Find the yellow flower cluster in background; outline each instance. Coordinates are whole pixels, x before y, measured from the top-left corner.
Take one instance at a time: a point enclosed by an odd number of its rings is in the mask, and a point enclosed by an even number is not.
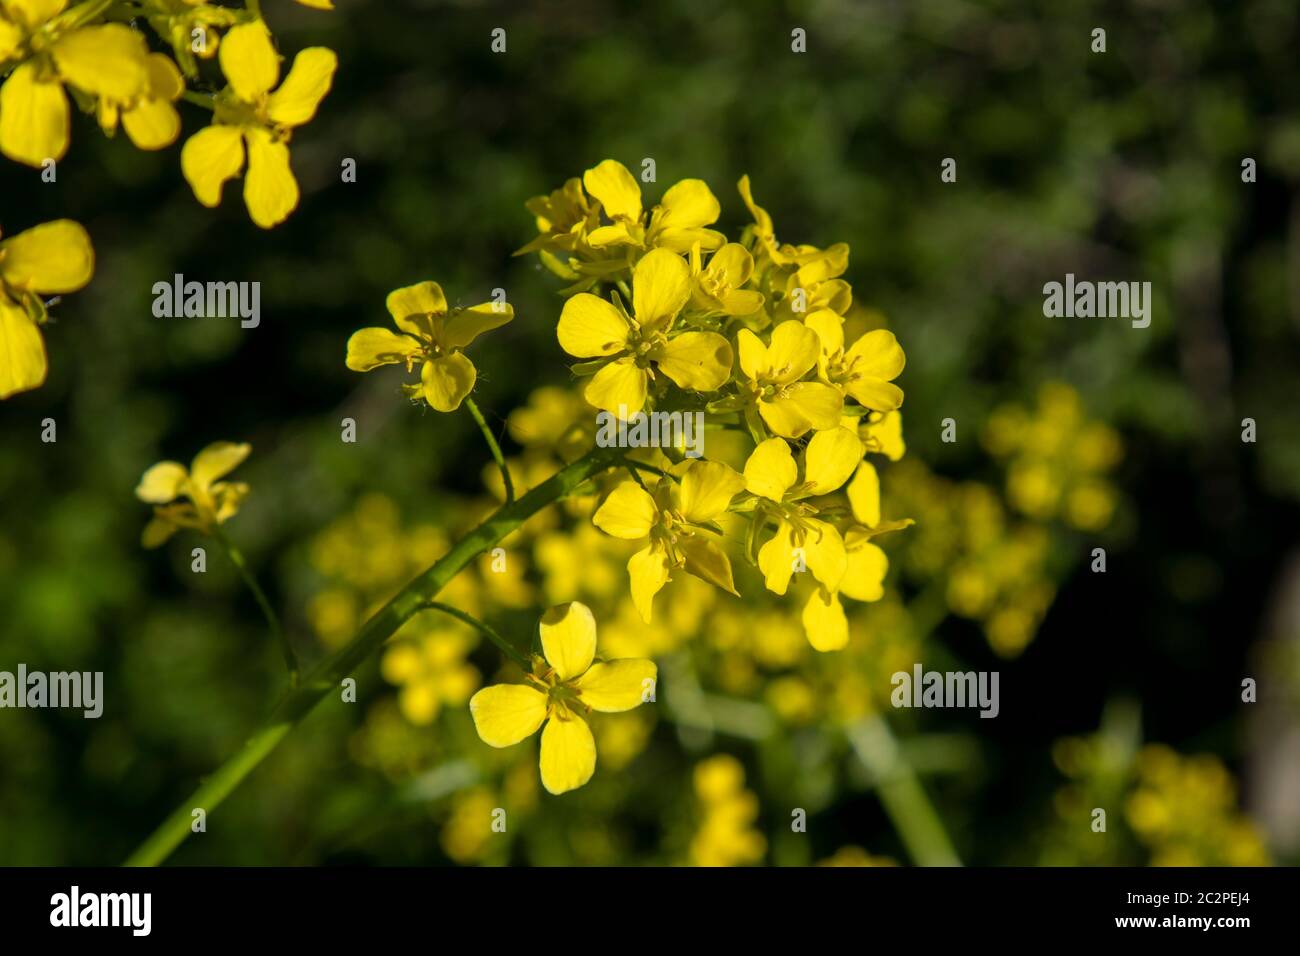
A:
[[[743,766],[733,756],[722,754],[708,758],[695,766],[694,787],[699,809],[698,826],[689,848],[691,861],[698,866],[718,867],[752,865],[761,861],[766,852],[767,842],[762,833],[755,828],[760,808],[756,796],[744,788],[745,778]]]

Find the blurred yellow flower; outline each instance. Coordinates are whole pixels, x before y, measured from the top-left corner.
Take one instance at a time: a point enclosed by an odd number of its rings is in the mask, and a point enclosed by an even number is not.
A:
[[[240,465],[251,452],[251,445],[217,441],[196,454],[189,469],[174,461],[159,462],[146,471],[135,491],[138,500],[154,506],[154,516],[142,533],[142,545],[146,548],[155,548],[163,544],[177,531],[184,528],[210,534],[221,524],[236,514],[249,489],[248,484],[220,480]]]
[[[722,867],[754,864],[760,862],[766,851],[766,839],[753,827],[758,815],[758,802],[754,794],[744,789],[744,770],[739,761],[729,755],[721,754],[710,757],[696,765],[694,773],[694,786],[701,812],[700,824],[690,844],[690,859],[695,866]]]

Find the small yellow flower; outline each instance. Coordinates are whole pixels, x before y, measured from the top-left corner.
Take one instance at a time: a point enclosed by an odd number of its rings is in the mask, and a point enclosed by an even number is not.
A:
[[[753,257],[744,247],[736,243],[729,243],[713,254],[706,268],[702,263],[701,246],[697,243],[691,250],[690,260],[693,283],[692,296],[693,304],[703,312],[736,316],[750,315],[763,307],[764,297],[761,293],[744,287],[750,280],[754,271]]]
[[[589,608],[578,601],[550,608],[538,624],[545,658],[537,657],[524,685],[493,685],[476,692],[469,704],[479,737],[490,746],[501,748],[516,744],[541,729],[540,768],[542,783],[551,794],[560,794],[583,786],[594,773],[597,756],[595,741],[583,716],[593,711],[612,713],[631,710],[652,697],[658,670],[652,661],[641,659],[595,661],[597,625]]]
[[[898,410],[903,401],[903,391],[891,382],[903,371],[906,356],[893,333],[883,329],[868,331],[846,350],[844,345],[843,322],[841,316],[826,308],[808,315],[804,324],[814,330],[820,342],[818,365],[820,380],[835,387],[864,407],[881,413]]]
[[[69,141],[70,111],[66,85],[92,99],[106,98],[116,102],[133,102],[148,86],[148,48],[144,36],[121,23],[81,26],[74,10],[62,16],[67,0],[6,0],[0,4],[0,62],[18,61],[0,89],[0,152],[16,161],[39,168],[47,159],[60,160],[66,153]]]
[[[714,332],[676,330],[673,323],[691,296],[690,270],[680,255],[658,248],[642,258],[633,272],[632,315],[596,295],[580,292],[565,303],[557,329],[559,344],[574,357],[605,360],[585,389],[584,396],[593,406],[615,413],[636,413],[645,406],[651,381],[661,372],[682,388],[703,392],[716,390],[726,382],[732,368],[732,349],[726,339]]]
[[[208,535],[219,525],[235,515],[249,491],[247,483],[220,481],[241,464],[251,452],[251,446],[243,443],[215,442],[199,452],[188,470],[176,461],[165,461],[155,464],[146,471],[135,491],[138,500],[154,505],[154,516],[142,533],[142,545],[146,548],[158,548],[177,531],[185,527]]]
[[[698,242],[706,250],[718,249],[726,240],[722,234],[706,227],[714,223],[720,215],[720,204],[707,185],[700,179],[684,179],[670,187],[647,218],[644,212],[640,187],[634,176],[618,161],[607,159],[584,173],[583,182],[587,192],[600,202],[604,215],[612,222],[590,232],[586,241],[594,248],[617,246],[651,249],[658,247],[685,254]]]
[[[254,21],[231,28],[219,46],[219,61],[229,86],[216,97],[213,123],[190,138],[181,151],[182,170],[198,201],[209,208],[219,205],[224,183],[240,173],[248,156],[243,195],[251,218],[260,228],[270,228],[285,220],[298,204],[299,187],[291,169],[288,144],[294,129],[310,121],[331,86],[338,61],[334,51],[318,46],[298,52],[291,70],[277,89],[281,64],[264,23]]]
[[[352,335],[347,346],[346,366],[354,371],[365,372],[384,365],[404,364],[408,372],[421,364],[421,386],[405,386],[410,396],[422,395],[431,407],[442,412],[455,411],[474,388],[477,369],[462,351],[481,334],[510,322],[514,315],[512,306],[507,303],[484,303],[465,309],[449,309],[441,285],[431,280],[390,292],[386,306],[402,335],[381,327],[363,328]]]
[[[119,119],[128,136],[136,147],[143,150],[158,150],[170,145],[180,136],[181,120],[174,104],[184,92],[185,86],[179,69],[169,57],[160,53],[150,53],[146,61],[148,81],[137,96],[130,100],[120,101],[108,96],[100,98],[98,114],[101,127],[110,134],[116,129]]]
[[[756,408],[763,421],[775,434],[788,438],[799,438],[811,429],[822,430],[836,428],[839,424],[844,401],[838,389],[821,382],[801,380],[817,365],[821,342],[813,330],[796,321],[787,321],[776,326],[772,333],[770,345],[766,345],[749,329],[741,329],[738,335],[740,367],[746,380],[751,406]]]
[[[0,242],[0,399],[41,386],[45,380],[48,366],[44,342],[38,327],[46,315],[42,295],[68,293],[83,288],[89,281],[94,271],[94,255],[89,237],[82,226],[70,220],[59,220],[39,225]]]
[[[669,580],[671,571],[680,568],[730,593],[736,594],[729,559],[719,545],[707,536],[713,521],[726,511],[734,496],[745,488],[745,479],[724,463],[696,460],[684,462],[674,475],[661,478],[653,496],[635,482],[624,482],[614,489],[593,516],[592,523],[611,536],[628,540],[649,539],[647,545],[630,559],[627,565],[633,601],[644,622],[651,623],[653,598]],[[680,475],[680,485],[673,479]]]

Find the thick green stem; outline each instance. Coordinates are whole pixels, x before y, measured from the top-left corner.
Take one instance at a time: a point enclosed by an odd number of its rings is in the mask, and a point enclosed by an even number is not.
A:
[[[901,753],[897,741],[885,720],[879,716],[861,721],[847,729],[849,739],[858,757],[874,776],[876,789],[885,810],[914,862],[922,866],[960,866],[961,862],[944,828],[940,817],[928,798],[915,772]]]
[[[465,397],[464,404],[477,424],[501,473],[504,485],[506,505],[512,503],[515,499],[515,493],[511,476],[502,451],[498,442],[477,405],[471,398]]]
[[[453,546],[449,552],[411,582],[362,626],[352,641],[313,668],[301,686],[284,696],[268,719],[229,760],[205,779],[189,798],[177,807],[125,862],[128,866],[159,865],[190,835],[194,809],[203,809],[208,816],[260,764],[309,712],[391,636],[409,618],[429,603],[460,570],[521,526],[529,517],[569,494],[590,477],[621,462],[621,450],[598,448],[572,463],[510,505],[503,506]]]
[[[247,566],[244,556],[224,532],[218,526],[213,528],[213,537],[217,540],[253,595],[268,623],[269,628],[281,648],[289,675],[290,689],[296,688],[300,678],[300,669],[296,655],[276,613],[255,577]]]

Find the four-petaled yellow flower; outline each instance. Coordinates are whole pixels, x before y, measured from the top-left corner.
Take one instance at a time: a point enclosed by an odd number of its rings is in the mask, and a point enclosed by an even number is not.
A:
[[[138,500],[154,505],[154,516],[142,533],[142,545],[147,548],[158,548],[182,527],[210,535],[216,527],[235,515],[249,491],[247,483],[220,481],[248,457],[252,447],[244,443],[214,442],[197,454],[188,470],[180,463],[173,461],[158,462],[146,471],[135,491]]]
[[[298,204],[299,188],[290,166],[289,143],[293,129],[310,121],[331,86],[338,61],[333,51],[322,47],[305,48],[296,55],[292,69],[277,89],[281,62],[263,22],[258,20],[231,28],[219,46],[219,61],[229,86],[215,97],[213,123],[190,138],[181,151],[182,170],[200,203],[211,208],[219,204],[224,183],[239,174],[248,159],[243,194],[251,218],[258,227],[270,228],[285,220]]]
[[[44,342],[38,327],[45,317],[45,306],[40,295],[73,292],[85,286],[93,274],[94,256],[89,237],[82,226],[70,220],[59,220],[39,225],[0,242],[0,399],[41,386],[45,380],[48,366]]]
[[[121,23],[83,26],[78,9],[63,14],[68,0],[0,0],[0,62],[19,62],[0,88],[0,152],[16,161],[39,168],[48,160],[60,160],[67,152],[71,111],[65,85],[94,100],[105,98],[116,104],[134,103],[149,86],[149,52],[144,36]]]
[[[785,594],[796,568],[807,567],[819,585],[804,609],[805,628],[814,647],[820,650],[838,649],[848,642],[847,626],[837,595],[849,568],[849,554],[837,527],[817,517],[819,510],[805,499],[829,494],[844,485],[862,460],[862,443],[850,429],[837,427],[816,433],[804,449],[803,480],[799,481],[799,469],[786,441],[777,437],[760,442],[745,465],[746,490],[759,498],[754,520],[763,524],[776,520],[776,532],[758,551],[758,564],[768,589],[778,594]]]
[[[692,302],[702,312],[738,316],[750,315],[762,308],[765,300],[761,292],[743,287],[750,281],[754,271],[754,261],[749,251],[738,243],[727,243],[710,258],[707,268],[702,265],[701,246],[697,244],[691,248],[690,262],[693,281]]]
[[[591,293],[577,293],[565,303],[557,329],[559,344],[571,355],[579,358],[608,359],[585,388],[584,396],[593,406],[618,414],[639,412],[645,404],[651,382],[659,371],[681,387],[700,392],[714,391],[726,382],[732,367],[732,349],[725,338],[714,332],[674,330],[674,322],[690,298],[692,285],[689,268],[679,254],[658,248],[643,256],[633,272],[632,315],[614,304]]]
[[[550,608],[542,617],[539,628],[545,658],[535,656],[533,671],[525,675],[526,684],[490,686],[475,693],[469,704],[479,737],[489,745],[500,748],[518,743],[542,728],[540,767],[542,783],[549,792],[557,795],[583,786],[594,773],[597,756],[595,742],[584,716],[593,711],[612,713],[630,710],[655,697],[656,665],[648,659],[595,661],[597,630],[593,614],[585,604],[574,602]]]
[[[618,485],[592,517],[593,523],[611,536],[628,540],[650,539],[646,546],[627,562],[633,601],[644,622],[651,623],[653,598],[667,582],[672,570],[680,568],[735,595],[730,561],[719,545],[708,537],[708,532],[719,533],[711,524],[726,511],[734,496],[745,488],[746,479],[722,462],[686,461],[658,483],[653,496],[633,481]],[[680,485],[672,478],[680,475]]]
[[[776,326],[771,335],[771,344],[765,346],[759,337],[743,327],[738,334],[739,363],[746,380],[741,386],[748,388],[748,399],[766,424],[775,434],[789,438],[799,438],[811,429],[820,431],[838,427],[844,400],[837,388],[821,382],[801,380],[817,364],[820,353],[820,341],[816,332],[798,321],[787,321]]]
[[[883,329],[871,330],[860,337],[845,351],[842,318],[836,313],[823,309],[808,316],[804,323],[815,331],[820,341],[820,355],[818,361],[819,379],[835,387],[866,408],[883,413],[897,410],[903,402],[903,391],[891,382],[904,370],[905,354],[893,333]]]
[[[430,406],[441,412],[455,411],[474,388],[477,370],[462,350],[482,333],[509,323],[514,315],[512,306],[503,302],[484,303],[465,309],[449,309],[443,290],[437,282],[427,281],[395,290],[387,298],[387,308],[402,335],[385,328],[363,328],[352,335],[347,346],[347,368],[364,373],[384,365],[404,364],[408,372],[421,363],[421,386],[404,386],[412,397],[422,394]]]
[[[625,166],[615,160],[607,159],[584,173],[583,182],[587,192],[598,201],[611,224],[595,228],[586,237],[589,245],[595,248],[622,246],[649,249],[660,247],[678,253],[686,253],[698,242],[706,250],[718,249],[726,240],[720,232],[706,228],[718,219],[721,209],[718,201],[705,182],[698,179],[684,179],[670,187],[646,220],[639,184]]]

